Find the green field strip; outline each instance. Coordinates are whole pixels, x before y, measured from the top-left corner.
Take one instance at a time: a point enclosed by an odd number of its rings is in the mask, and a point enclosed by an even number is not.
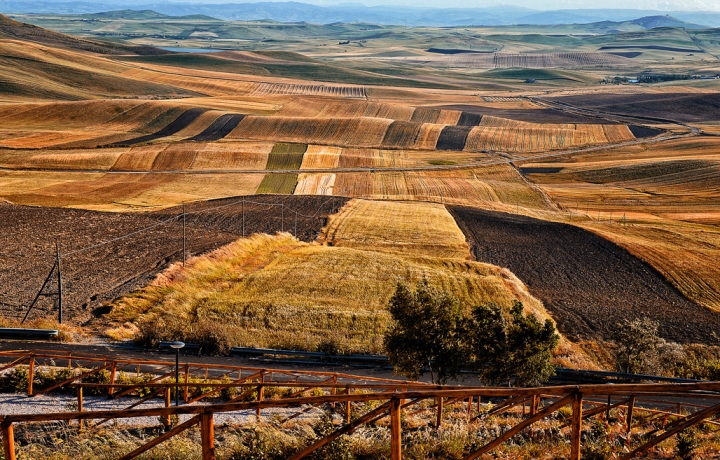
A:
[[[302,164],[303,158],[308,146],[307,144],[291,143],[275,143],[269,155],[265,169],[268,170],[299,170]]]
[[[258,194],[286,194],[290,195],[294,192],[298,179],[298,174],[286,173],[282,173],[278,174],[266,174],[255,193]]]

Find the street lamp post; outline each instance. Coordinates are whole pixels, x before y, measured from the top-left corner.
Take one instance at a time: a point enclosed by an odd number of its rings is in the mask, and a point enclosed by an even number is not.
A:
[[[184,347],[185,343],[180,341],[176,341],[169,344],[170,347],[176,350],[176,364],[175,369],[176,379],[176,384],[180,383],[179,382],[179,353],[180,349]],[[175,391],[175,405],[179,407],[179,386],[176,386]]]

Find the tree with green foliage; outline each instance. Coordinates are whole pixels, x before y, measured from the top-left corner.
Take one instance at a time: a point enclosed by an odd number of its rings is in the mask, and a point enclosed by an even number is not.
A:
[[[414,291],[399,283],[389,303],[389,308],[394,324],[385,337],[385,345],[390,361],[397,372],[415,380],[421,375],[426,366],[430,369],[431,379],[440,383],[457,376],[465,362],[464,346],[462,331],[463,316],[457,299],[439,291],[425,283],[418,283]]]
[[[538,320],[533,314],[525,315],[523,304],[515,299],[510,312],[510,321],[505,320],[501,308],[494,304],[475,307],[465,326],[470,353],[475,359],[474,365],[482,381],[489,384],[513,384],[517,386],[529,386],[538,385],[548,380],[555,373],[552,363],[553,351],[559,343],[559,337],[551,320],[547,319],[544,323]]]
[[[613,351],[618,371],[629,373],[648,373],[657,372],[660,350],[665,343],[658,333],[659,323],[647,318],[630,320],[624,319],[616,324],[613,336],[615,347]]]
[[[457,299],[423,283],[419,283],[414,291],[400,283],[390,301],[389,309],[394,321],[385,338],[385,346],[391,363],[398,373],[417,380],[427,366],[430,370],[432,380],[443,383],[452,378],[456,378],[462,369],[475,369],[483,382],[493,384],[508,383],[520,386],[536,385],[548,379],[554,372],[552,353],[560,341],[552,321],[541,322],[533,315],[525,315],[522,303],[515,301],[508,317],[496,304],[476,306],[469,317],[465,318]]]

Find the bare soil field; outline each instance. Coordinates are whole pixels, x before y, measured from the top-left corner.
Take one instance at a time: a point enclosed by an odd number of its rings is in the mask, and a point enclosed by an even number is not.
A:
[[[580,107],[598,109],[603,111],[621,114],[671,119],[686,122],[695,122],[720,120],[720,94],[716,93],[654,93],[650,94],[593,94],[556,98],[557,101]]]
[[[524,216],[492,212],[463,207],[448,206],[471,245],[471,251],[477,260],[508,268],[528,286],[530,293],[540,299],[556,321],[561,332],[572,339],[609,339],[617,321],[624,318],[649,318],[660,322],[660,334],[667,339],[684,343],[691,342],[718,343],[717,332],[720,328],[720,316],[684,297],[650,265],[633,256],[624,249],[588,231],[569,225],[538,220]]]
[[[172,208],[150,213],[109,213],[70,209],[19,206],[0,203],[0,245],[3,249],[0,259],[0,308],[4,316],[20,317],[39,289],[54,263],[56,241],[60,247],[63,269],[65,318],[72,324],[86,323],[103,310],[98,308],[104,303],[147,284],[155,275],[182,257],[182,218],[182,208]],[[313,241],[326,222],[327,216],[347,200],[339,197],[261,196],[245,197],[245,234],[288,231],[304,241]],[[230,198],[186,205],[186,240],[188,255],[198,255],[233,241],[243,235],[242,198]],[[50,313],[51,304],[47,303],[36,310],[30,318]],[[96,245],[100,246],[81,252],[73,252]],[[133,232],[139,232],[127,238],[116,239]],[[101,244],[114,239],[110,244]]]

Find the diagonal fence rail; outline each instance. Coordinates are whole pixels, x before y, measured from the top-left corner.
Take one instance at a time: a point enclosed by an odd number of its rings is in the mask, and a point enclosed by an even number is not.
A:
[[[429,410],[436,410],[438,428],[451,405],[466,411],[469,420],[473,404],[489,397],[500,401],[493,411],[477,412],[478,423],[483,423],[484,418],[522,407],[521,420],[501,434],[466,455],[467,460],[474,459],[491,452],[511,438],[567,406],[571,407],[570,428],[570,460],[580,460],[583,424],[593,417],[608,417],[611,409],[624,410],[624,422],[629,433],[637,413],[642,411],[663,418],[662,425],[635,437],[641,441],[621,458],[629,460],[682,431],[701,423],[718,424],[714,419],[720,414],[720,382],[570,385],[532,388],[510,388],[443,386],[338,373],[251,368],[239,366],[188,364],[187,368],[225,372],[248,371],[247,376],[228,383],[192,382],[171,383],[160,381],[129,384],[114,381],[108,384],[86,383],[74,380],[63,384],[72,386],[78,391],[78,411],[60,413],[0,415],[5,459],[14,460],[17,454],[14,439],[14,428],[17,424],[39,422],[77,422],[80,428],[85,421],[158,416],[167,429],[165,433],[122,457],[129,460],[199,424],[203,460],[215,459],[214,414],[254,410],[259,418],[263,409],[278,408],[296,409],[300,412],[288,417],[285,422],[310,409],[328,405],[344,405],[344,425],[293,455],[293,459],[304,458],[343,435],[351,433],[359,427],[390,417],[389,424],[392,460],[402,459],[403,446],[401,412],[423,401],[434,400]],[[162,396],[164,404],[156,408],[105,410],[85,410],[83,403],[83,389],[105,392],[111,397],[138,390],[142,387]],[[38,352],[15,351],[0,353],[13,361],[5,369],[28,362],[30,368],[35,361],[45,359],[59,360],[64,359],[99,363],[100,368],[117,370],[126,365],[154,365],[166,370],[172,363],[150,360],[129,360]],[[240,396],[229,401],[213,404],[188,404],[170,407],[170,391],[183,391],[187,396],[189,388],[202,387],[208,396],[221,389],[235,388],[240,390]],[[640,401],[668,401],[674,398],[684,401],[685,413],[678,402],[676,413],[641,407]],[[262,393],[269,388],[284,389],[285,393],[272,399],[264,398]],[[173,428],[170,423],[171,417],[182,415],[192,417]],[[321,388],[323,396],[305,396],[306,392]]]

